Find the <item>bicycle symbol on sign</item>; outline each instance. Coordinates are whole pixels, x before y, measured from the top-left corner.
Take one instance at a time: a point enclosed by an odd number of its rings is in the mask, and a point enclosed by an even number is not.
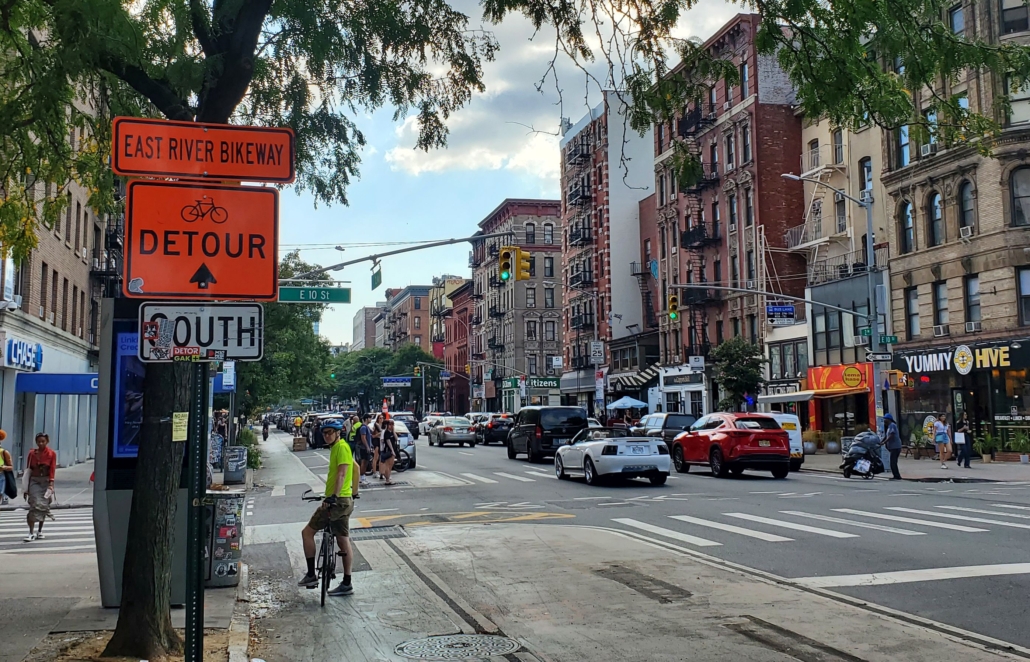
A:
[[[212,221],[217,224],[225,223],[228,219],[228,213],[225,208],[217,206],[211,198],[205,199],[198,199],[194,205],[187,205],[183,207],[180,213],[183,220],[190,223],[203,219],[209,216]]]

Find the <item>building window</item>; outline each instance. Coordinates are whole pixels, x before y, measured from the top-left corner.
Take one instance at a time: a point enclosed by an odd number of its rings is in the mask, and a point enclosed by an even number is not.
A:
[[[971,182],[965,181],[959,186],[959,201],[960,205],[959,212],[959,227],[973,227],[975,220],[975,200],[973,194],[973,188]]]
[[[732,320],[732,327],[733,337],[737,337],[740,336],[740,319],[735,316]]]
[[[1020,268],[1018,272],[1019,306],[1020,318],[1020,324],[1024,326],[1030,325],[1030,268]]]
[[[734,169],[735,159],[735,141],[734,136],[731,134],[726,137],[725,141],[726,163],[726,170],[728,171]]]
[[[949,18],[949,25],[953,33],[957,35],[963,35],[965,27],[963,8],[961,5],[956,5],[950,9],[948,14]]]
[[[872,191],[872,172],[871,157],[865,157],[859,160],[859,191]]]
[[[544,341],[556,341],[556,321],[544,321]]]
[[[820,167],[819,140],[811,140],[808,145],[808,166],[805,170],[810,170]]]
[[[832,156],[834,164],[842,164],[844,161],[844,156],[843,133],[841,129],[835,129],[832,134],[832,138],[833,152]]]
[[[658,153],[661,154],[664,150],[664,129],[665,127],[663,123],[658,123],[655,127],[655,133],[658,150]]]
[[[553,244],[554,234],[554,228],[553,224],[544,224],[544,244]]]
[[[747,280],[752,281],[755,279],[755,254],[753,249],[746,252],[746,274]]]
[[[708,101],[712,112],[714,112],[716,108],[716,90],[714,84],[708,89],[709,95]]]
[[[981,322],[980,288],[979,275],[970,275],[965,278],[964,283],[965,313],[967,322]]]
[[[742,156],[741,163],[744,164],[749,163],[752,159],[752,153],[750,128],[749,125],[745,125],[741,130],[742,148]]]
[[[900,228],[900,249],[902,254],[908,253],[914,251],[914,222],[911,203],[905,202],[902,206],[899,215],[898,220]]]
[[[554,276],[554,258],[550,257],[544,257],[544,277],[550,278]]]
[[[729,220],[730,227],[735,227],[738,221],[737,196],[732,194],[728,196]]]
[[[949,324],[948,298],[947,285],[945,281],[933,283],[934,307],[934,321],[935,325],[945,325]]]
[[[545,308],[554,309],[554,288],[544,288],[545,300]]]
[[[526,340],[537,340],[537,335],[538,325],[537,321],[533,320],[526,321]]]
[[[747,62],[744,62],[739,65],[739,72],[741,95],[742,100],[747,98],[749,94],[749,70]]]
[[[413,299],[414,309],[418,310],[421,309],[421,297],[413,297]]]
[[[664,206],[666,203],[665,177],[664,172],[658,174],[657,178],[658,198],[658,202],[659,206]]]
[[[536,244],[535,224],[531,223],[527,223],[525,226],[525,236],[527,244]]]
[[[716,258],[713,263],[713,282],[717,285],[721,285],[722,277],[722,263],[720,259]]]
[[[719,157],[718,159],[719,150],[717,142],[713,142],[710,146],[709,150],[710,154],[711,171],[714,173],[718,172],[718,165]]]
[[[1002,16],[1002,34],[1010,34],[1030,30],[1030,20],[1028,20],[1028,8],[1023,0],[1001,0]]]
[[[421,346],[422,344],[422,337],[419,335],[415,336],[414,337],[414,342],[417,346]]]
[[[718,201],[712,202],[712,230],[713,236],[718,237],[720,236],[720,210]]]
[[[737,255],[730,255],[731,273],[731,287],[739,287],[739,263]]]
[[[667,256],[667,250],[666,231],[664,227],[662,227],[659,232],[660,252],[660,258],[664,260]]]
[[[1014,170],[1010,176],[1010,182],[1012,205],[1012,226],[1025,226],[1030,225],[1030,167],[1024,167]]]
[[[536,308],[536,288],[526,288],[526,308]]]
[[[757,329],[757,321],[756,316],[752,314],[747,316],[747,322],[749,339],[752,344],[757,344],[758,340]]]
[[[530,277],[536,277],[536,256],[531,255],[529,261],[529,273]]]
[[[911,159],[910,146],[910,129],[908,125],[904,125],[897,130],[896,137],[896,167],[904,167],[910,164]]]
[[[528,375],[534,376],[538,374],[537,369],[537,356],[531,355],[526,357],[526,363],[527,367],[526,371]]]
[[[716,344],[721,344],[724,339],[724,323],[721,319],[715,322],[716,336]]]
[[[651,261],[652,257],[651,239],[649,238],[644,240],[644,258],[645,262],[649,263]]]
[[[941,198],[939,193],[935,192],[930,195],[927,207],[928,237],[928,244],[931,246],[936,246],[943,243],[943,224]]]
[[[917,288],[913,287],[905,290],[906,326],[906,332],[909,340],[913,340],[919,337],[921,331],[920,326],[919,301],[919,297]]]
[[[754,221],[754,214],[753,193],[752,189],[748,188],[745,193],[745,226],[748,227],[752,226]]]
[[[413,319],[413,321],[414,329],[419,330],[417,329],[421,329],[421,317],[416,315]]]
[[[841,199],[836,201],[834,211],[836,219],[836,230],[838,234],[847,233],[847,204],[845,200]]]

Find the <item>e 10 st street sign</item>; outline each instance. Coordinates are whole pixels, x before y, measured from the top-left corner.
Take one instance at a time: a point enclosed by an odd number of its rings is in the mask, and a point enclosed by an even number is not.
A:
[[[278,301],[290,303],[351,303],[351,289],[335,287],[291,287],[280,287]]]

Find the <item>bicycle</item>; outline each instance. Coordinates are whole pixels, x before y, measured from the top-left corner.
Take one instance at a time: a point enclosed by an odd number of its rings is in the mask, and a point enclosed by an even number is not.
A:
[[[398,450],[392,470],[395,473],[400,473],[406,471],[411,466],[411,459],[409,454],[404,450]]]
[[[210,215],[212,221],[217,224],[225,223],[228,219],[228,213],[225,208],[217,206],[211,198],[206,201],[202,199],[198,199],[195,205],[187,205],[183,207],[180,213],[183,220],[190,223],[201,220]]]
[[[331,529],[331,522],[327,522],[326,526],[322,531],[322,536],[319,553],[316,564],[316,574],[320,579],[321,594],[320,605],[324,606],[330,582],[335,578],[335,566],[336,562],[335,545],[335,535]],[[306,496],[312,494],[312,490],[307,490],[302,497],[302,501],[322,501],[325,499],[320,495]]]

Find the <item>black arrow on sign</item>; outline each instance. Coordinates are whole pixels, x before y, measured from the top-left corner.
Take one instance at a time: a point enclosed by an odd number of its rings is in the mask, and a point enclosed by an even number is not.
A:
[[[202,264],[188,282],[197,284],[198,289],[208,289],[209,283],[217,283],[217,281],[206,265],[203,262]]]

